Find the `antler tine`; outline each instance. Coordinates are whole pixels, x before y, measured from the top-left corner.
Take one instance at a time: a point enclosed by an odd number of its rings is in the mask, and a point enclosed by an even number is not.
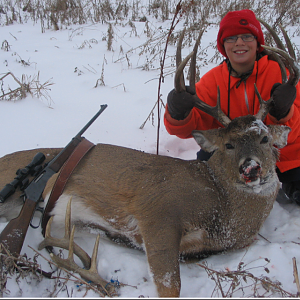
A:
[[[287,83],[294,86],[298,83],[300,76],[300,67],[296,62],[287,52],[280,49],[275,48],[263,45],[261,46],[265,48],[266,49],[272,51],[279,54],[280,55],[284,58],[285,65],[288,69],[290,73],[289,79],[288,79]]]
[[[282,78],[282,82],[285,83],[286,83],[288,79],[286,69],[285,64],[281,58],[277,54],[277,53],[267,49],[265,45],[261,45],[265,50],[270,60],[273,60],[277,62],[280,68]],[[274,49],[276,49],[275,47]]]
[[[75,245],[74,240],[75,225],[74,225],[70,236],[69,249],[68,248],[69,253],[67,259],[63,259],[57,256],[52,253],[50,255],[53,261],[60,267],[62,267],[70,271],[73,271],[79,274],[82,278],[88,282],[92,282],[101,286],[107,295],[111,297],[111,293],[115,293],[115,286],[110,284],[106,281],[98,274],[96,265],[98,248],[99,243],[100,235],[98,235],[95,243],[93,252],[92,259],[91,267],[86,269],[81,268],[75,263],[74,259],[73,250],[73,246]],[[109,288],[109,292],[106,288],[107,285]]]
[[[178,69],[182,62],[182,57],[181,53],[182,49],[182,44],[184,36],[186,29],[184,28],[178,40],[176,54],[176,69],[177,71]],[[183,67],[181,71],[178,75],[176,70],[175,78],[176,78],[176,74],[177,76],[177,78],[175,84],[175,89],[178,93],[179,92],[185,91],[185,83],[184,79],[183,70],[184,69]]]
[[[74,260],[74,239],[75,229],[75,225],[73,225],[70,237],[68,251],[68,259],[75,261]]]
[[[185,91],[185,86],[184,84],[182,85],[183,70],[186,65],[188,61],[192,56],[194,52],[192,51],[179,65],[177,68],[176,73],[175,71],[174,85],[176,92],[180,92]]]
[[[278,48],[284,50],[285,52],[285,48],[282,42],[277,34],[273,28],[267,23],[263,20],[259,18],[256,19],[265,26],[268,31],[272,36]]]
[[[217,89],[217,103],[215,107],[213,107],[207,104],[200,99],[195,95],[195,97],[197,97],[195,104],[195,107],[208,114],[218,120],[220,123],[226,127],[231,121],[229,117],[227,117],[225,113],[221,110],[220,101],[220,91],[218,86]]]
[[[286,31],[280,23],[279,26],[282,32],[285,39],[286,44],[288,49],[288,51],[290,55],[293,59],[296,59],[295,51],[294,51],[290,38],[289,38],[287,33]]]
[[[71,207],[72,197],[70,197],[69,201],[68,201],[66,209],[65,222],[65,236],[63,236],[67,239],[70,239],[70,233],[71,229],[70,231],[71,225]]]
[[[190,69],[190,74],[189,83],[190,87],[192,87],[195,91],[195,86],[196,68],[196,61],[197,53],[200,42],[200,41],[205,30],[206,29],[202,29],[200,32],[193,49],[193,54],[191,58]]]
[[[71,209],[71,201],[71,197],[68,203],[66,214],[65,234],[64,238],[55,238],[51,236],[51,227],[53,220],[54,217],[52,215],[48,222],[46,228],[45,235],[45,239],[39,244],[38,249],[40,250],[46,247],[52,246],[55,247],[59,247],[67,250],[69,249],[70,237],[70,223],[66,220],[70,219]],[[85,268],[89,268],[91,264],[91,260],[88,254],[79,246],[75,243],[74,244],[74,252],[79,258],[82,262],[84,264]],[[67,230],[68,227],[68,232]]]
[[[100,234],[98,234],[96,240],[93,251],[91,260],[91,264],[90,271],[94,273],[97,273],[97,267],[96,265],[97,261],[97,257],[99,244],[100,238]]]
[[[255,117],[264,121],[264,120],[268,113],[271,107],[273,99],[272,96],[269,100],[265,101],[262,98],[257,88],[256,84],[254,84],[255,90],[255,92],[259,100],[260,104],[260,108],[258,112],[255,116]]]

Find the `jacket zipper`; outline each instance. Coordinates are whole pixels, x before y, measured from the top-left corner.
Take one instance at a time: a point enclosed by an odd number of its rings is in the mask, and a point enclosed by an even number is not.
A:
[[[247,95],[246,86],[246,81],[244,81],[244,87],[245,101],[248,111],[249,115],[250,113],[249,104],[249,100]]]

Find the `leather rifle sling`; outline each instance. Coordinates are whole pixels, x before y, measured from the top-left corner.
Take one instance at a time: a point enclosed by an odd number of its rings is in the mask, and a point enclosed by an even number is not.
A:
[[[95,146],[95,145],[83,137],[82,140],[77,146],[62,167],[60,172],[53,187],[43,214],[41,225],[43,237],[45,234],[46,226],[50,218],[50,213],[54,207],[56,202],[63,192],[63,191],[68,180],[75,168],[88,151]]]

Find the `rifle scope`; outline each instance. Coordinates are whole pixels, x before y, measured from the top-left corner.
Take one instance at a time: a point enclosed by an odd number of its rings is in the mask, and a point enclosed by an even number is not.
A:
[[[0,203],[3,203],[7,198],[13,194],[18,186],[22,189],[26,188],[27,183],[26,179],[28,175],[33,175],[36,171],[36,167],[40,165],[44,162],[45,158],[44,154],[40,152],[38,152],[34,157],[32,161],[25,167],[22,169],[18,169],[16,173],[17,175],[11,183],[5,185],[5,186],[0,192]]]

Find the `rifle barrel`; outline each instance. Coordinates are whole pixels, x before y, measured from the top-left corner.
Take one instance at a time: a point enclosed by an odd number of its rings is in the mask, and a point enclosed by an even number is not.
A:
[[[75,137],[80,137],[90,126],[98,117],[106,108],[108,106],[105,104],[100,106],[100,109],[90,121],[85,125]]]

